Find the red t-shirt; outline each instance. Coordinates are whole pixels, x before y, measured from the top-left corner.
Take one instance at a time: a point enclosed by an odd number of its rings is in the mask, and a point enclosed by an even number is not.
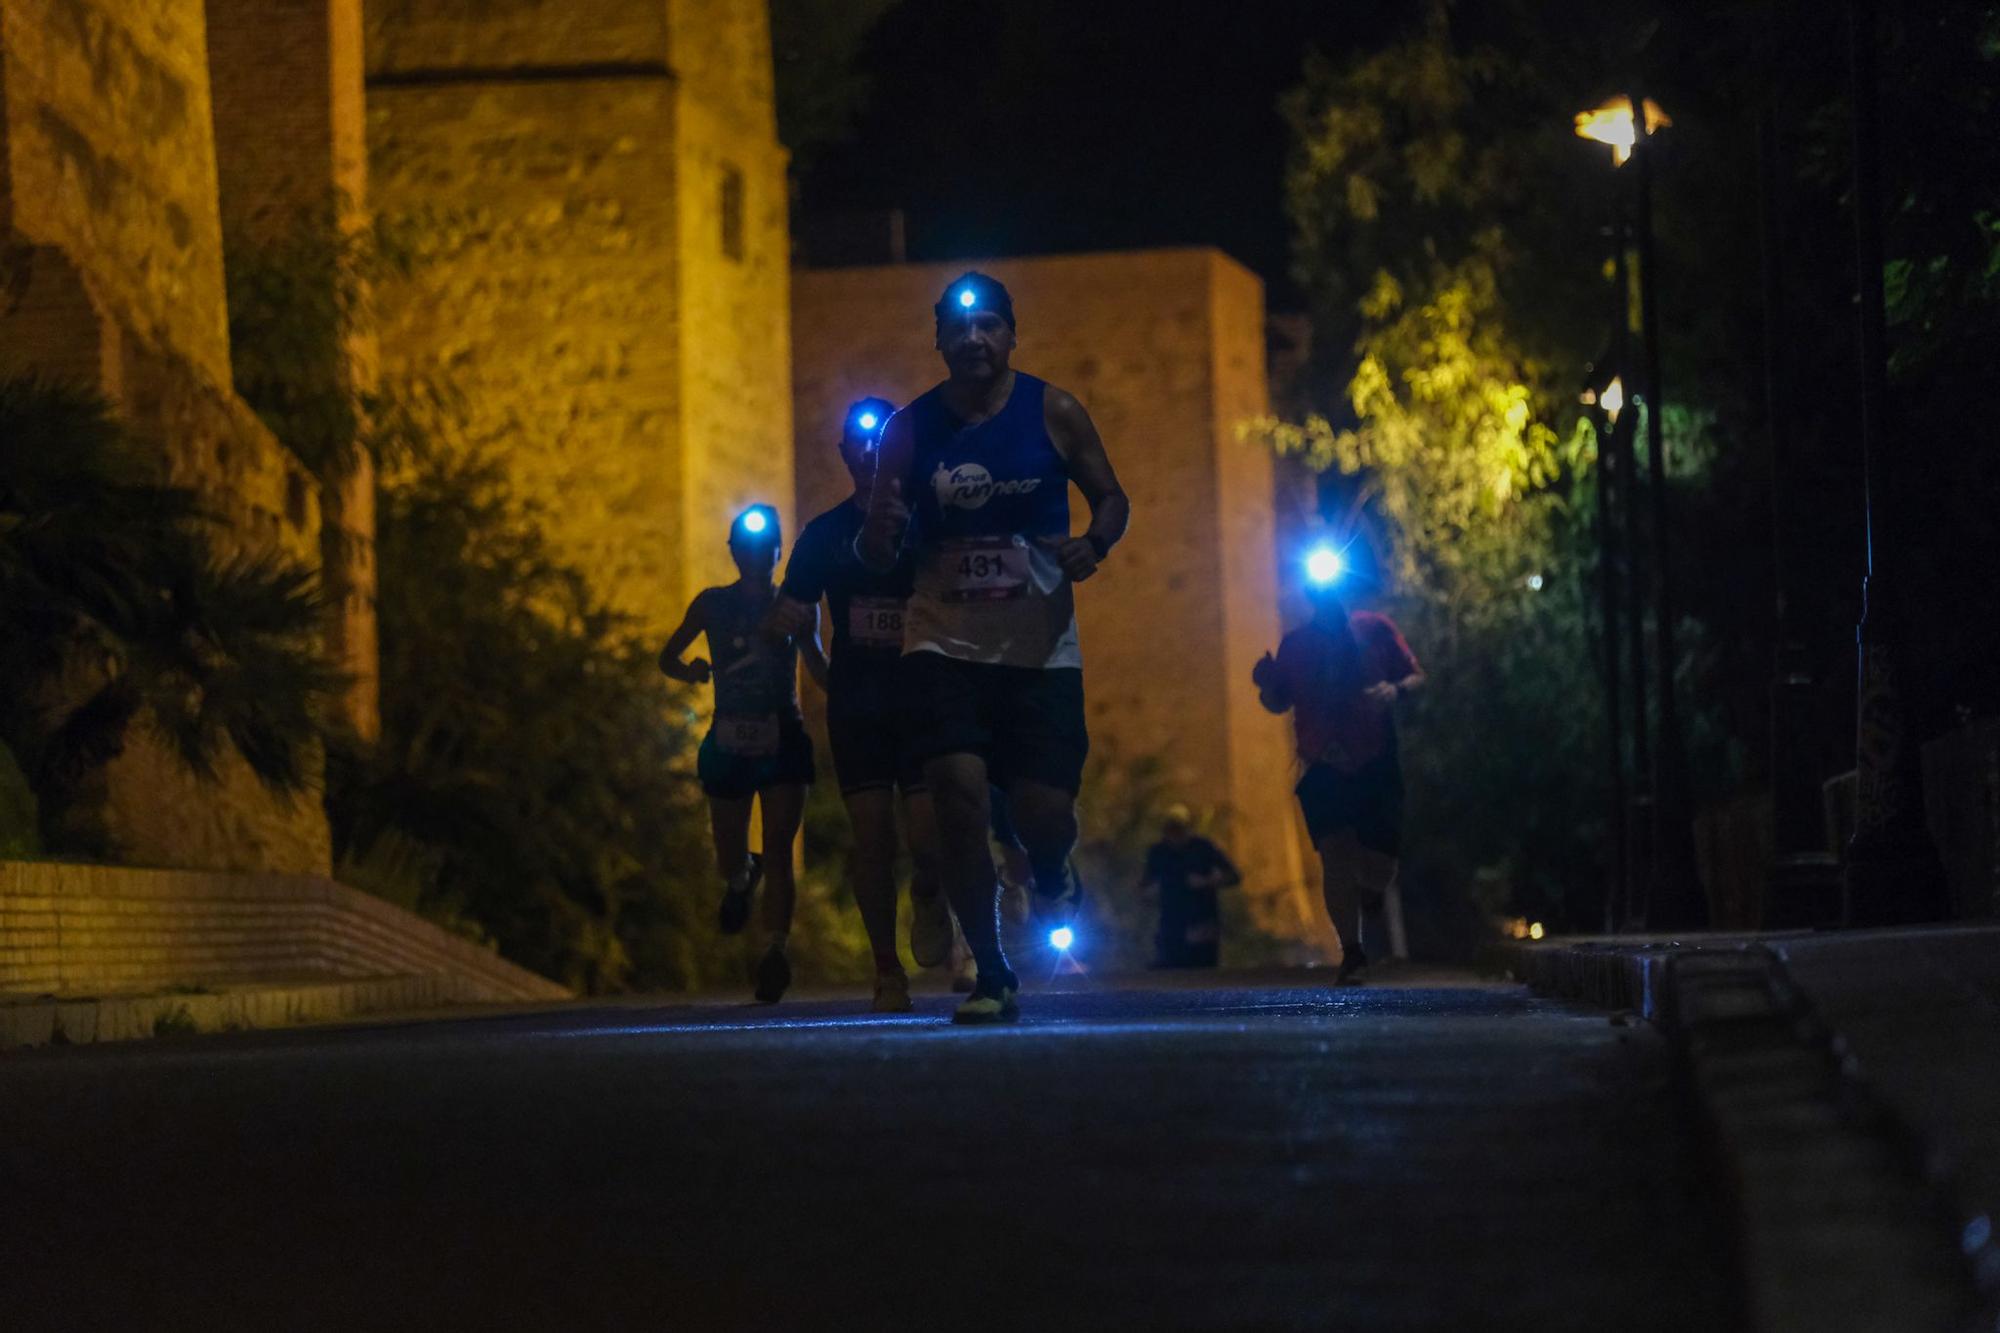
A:
[[[1291,700],[1299,755],[1306,763],[1327,762],[1348,772],[1387,753],[1393,741],[1393,720],[1389,708],[1368,699],[1362,692],[1372,684],[1401,681],[1420,669],[1400,630],[1385,615],[1358,610],[1349,614],[1350,638],[1309,623],[1286,635],[1275,657],[1279,690]]]

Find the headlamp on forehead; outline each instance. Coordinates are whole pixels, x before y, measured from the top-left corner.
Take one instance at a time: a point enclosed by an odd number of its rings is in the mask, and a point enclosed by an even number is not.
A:
[[[949,284],[934,307],[934,315],[941,325],[947,320],[963,317],[977,311],[986,311],[997,315],[1013,330],[1016,326],[1012,297],[1004,285],[989,275],[969,270]]]
[[[848,410],[846,432],[850,439],[858,438],[871,449],[878,444],[880,435],[895,410],[894,405],[883,398],[869,397],[854,402]]]
[[[776,540],[778,535],[776,512],[769,505],[755,504],[740,512],[732,526],[731,540],[740,539],[758,543],[768,543]]]
[[[1341,552],[1329,545],[1316,546],[1308,555],[1305,564],[1308,581],[1316,588],[1326,588],[1338,582],[1346,571],[1346,561]]]

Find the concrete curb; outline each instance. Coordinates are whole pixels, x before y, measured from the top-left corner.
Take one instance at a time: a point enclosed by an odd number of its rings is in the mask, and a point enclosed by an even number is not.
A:
[[[1503,966],[1540,993],[1636,1012],[1655,1023],[1673,1044],[1684,1090],[1700,1126],[1713,1177],[1724,1185],[1751,1328],[1772,1331],[1955,1330],[1974,1326],[1979,1290],[1956,1242],[1959,1232],[1950,1200],[1925,1166],[1918,1136],[1871,1095],[1837,1033],[1821,1022],[1765,941],[1753,936],[1685,941],[1582,941],[1508,945],[1500,952]]]
[[[333,981],[314,981],[124,996],[11,998],[0,1005],[0,1050],[47,1045],[73,1045],[291,1026],[376,1014],[441,1008],[477,999],[459,979],[436,974]]]

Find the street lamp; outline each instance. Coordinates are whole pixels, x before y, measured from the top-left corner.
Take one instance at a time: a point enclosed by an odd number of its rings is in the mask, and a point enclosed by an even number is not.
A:
[[[1638,137],[1630,98],[1619,97],[1608,100],[1597,108],[1579,113],[1574,118],[1575,132],[1578,137],[1612,146],[1614,166],[1621,166],[1631,157]],[[1669,127],[1674,123],[1653,99],[1643,99],[1646,134],[1651,135],[1661,128]]]
[[[1657,744],[1652,753],[1652,840],[1645,915],[1648,926],[1678,928],[1705,923],[1706,903],[1696,879],[1689,776],[1674,687],[1678,654],[1667,504],[1655,254],[1651,215],[1652,153],[1646,150],[1653,132],[1674,123],[1655,101],[1630,95],[1614,98],[1573,118],[1577,136],[1611,146],[1614,169],[1637,157],[1633,238],[1639,277],[1640,389],[1646,408],[1655,668],[1658,673]],[[1621,278],[1626,250],[1622,230],[1617,242]],[[1635,469],[1627,473],[1628,498],[1637,494]],[[1628,314],[1618,322],[1622,339],[1632,325]],[[1634,689],[1643,689],[1643,671],[1635,670]],[[1644,745],[1643,718],[1634,744]],[[1632,606],[1636,631],[1639,602]],[[1628,299],[1621,282],[1620,306]]]

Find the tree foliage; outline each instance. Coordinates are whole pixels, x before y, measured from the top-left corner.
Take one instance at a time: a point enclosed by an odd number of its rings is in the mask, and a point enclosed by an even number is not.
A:
[[[1300,422],[1254,421],[1246,429],[1322,472],[1338,539],[1372,546],[1377,558],[1351,562],[1402,623],[1433,681],[1408,718],[1405,759],[1416,838],[1406,872],[1420,939],[1454,915],[1443,903],[1470,890],[1487,906],[1561,919],[1566,901],[1592,889],[1597,813],[1578,774],[1595,774],[1592,745],[1599,716],[1587,616],[1588,535],[1574,506],[1590,492],[1596,451],[1565,406],[1555,369],[1563,348],[1602,334],[1516,316],[1516,293],[1567,281],[1541,273],[1544,236],[1576,222],[1523,209],[1560,174],[1537,139],[1546,128],[1519,61],[1495,49],[1463,46],[1439,4],[1399,42],[1340,64],[1315,58],[1285,108],[1296,142],[1287,185],[1299,279],[1315,299],[1315,324],[1337,337],[1326,372],[1339,397]]]
[[[413,458],[382,490],[377,533],[383,729],[378,746],[341,752],[330,800],[340,855],[363,883],[448,923],[473,926],[516,960],[588,991],[699,984],[716,973],[703,955],[707,856],[699,800],[692,787],[691,710],[667,701],[647,646],[595,596],[582,575],[550,554],[530,511],[514,503],[494,463],[439,452]]]
[[[274,557],[223,560],[212,546],[218,520],[201,509],[191,492],[164,484],[157,451],[142,447],[92,394],[36,380],[0,380],[0,635],[0,742],[13,752],[38,801],[41,841],[52,851],[106,854],[113,851],[82,817],[86,790],[124,749],[133,726],[147,726],[195,774],[212,778],[224,751],[232,748],[268,787],[289,794],[309,785],[323,738],[323,704],[339,681],[319,651],[317,634],[323,609],[311,572]]]

